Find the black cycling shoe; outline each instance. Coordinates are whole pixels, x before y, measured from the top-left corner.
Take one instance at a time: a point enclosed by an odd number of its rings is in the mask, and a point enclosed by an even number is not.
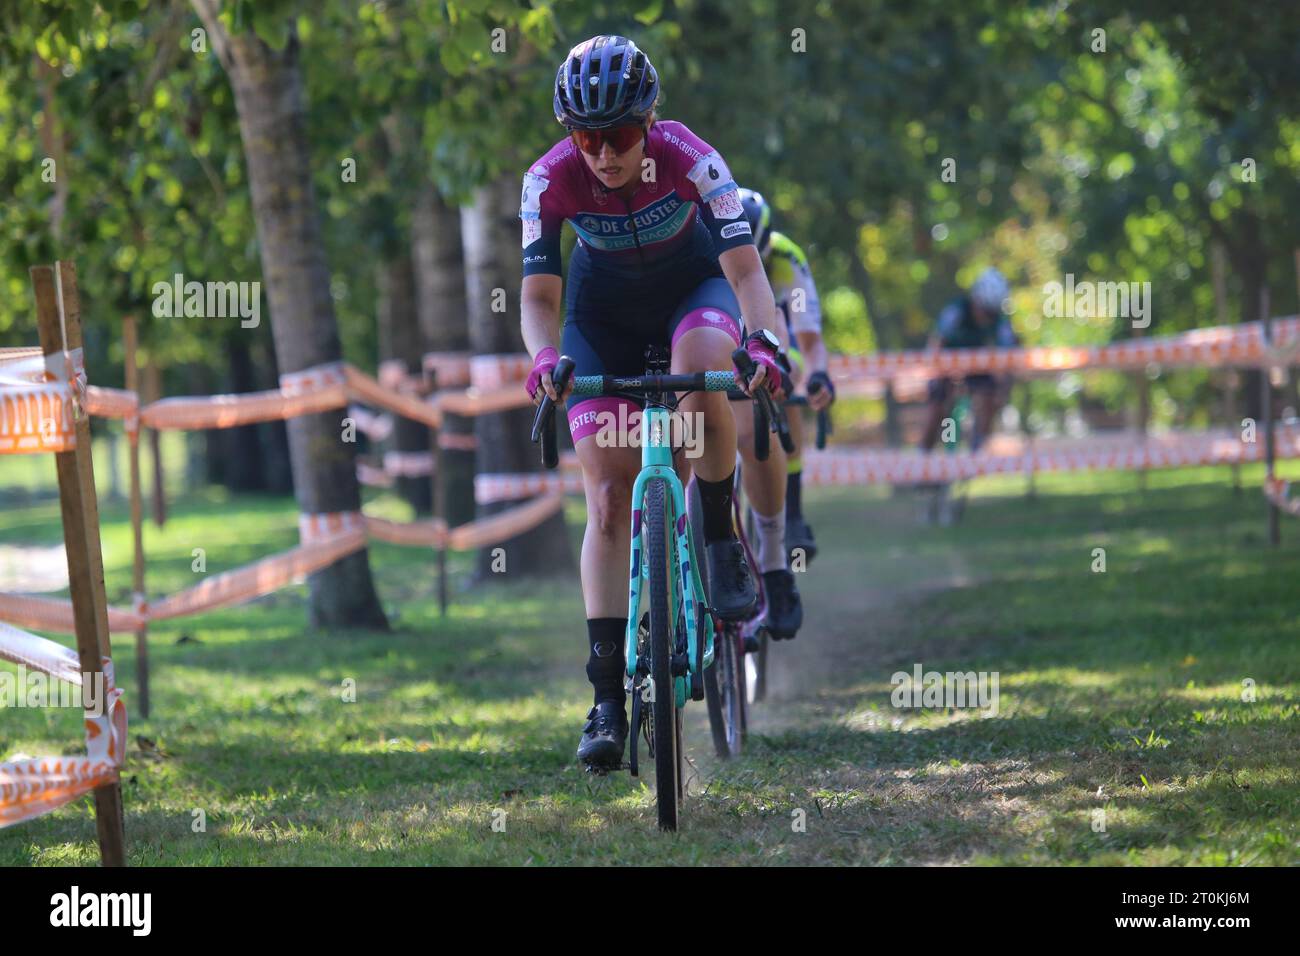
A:
[[[706,543],[710,606],[722,620],[736,621],[745,619],[752,615],[757,605],[757,595],[742,546],[737,539]]]
[[[776,570],[763,573],[764,584],[768,606],[766,624],[773,640],[789,640],[795,637],[802,623],[803,614],[801,600],[795,582],[794,574],[787,570]]]
[[[785,532],[785,543],[790,562],[794,561],[796,551],[802,550],[804,559],[804,567],[809,566],[817,553],[817,548],[812,529],[802,516],[792,518],[787,516]]]
[[[593,770],[617,769],[622,764],[628,728],[623,701],[602,701],[591,708],[587,715],[587,719],[577,752],[578,758]]]

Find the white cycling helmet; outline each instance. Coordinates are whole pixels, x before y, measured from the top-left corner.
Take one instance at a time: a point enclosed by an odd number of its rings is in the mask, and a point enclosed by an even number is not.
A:
[[[972,302],[983,310],[994,312],[1000,312],[1010,292],[1009,284],[1000,271],[992,266],[982,271],[971,285],[969,292]]]

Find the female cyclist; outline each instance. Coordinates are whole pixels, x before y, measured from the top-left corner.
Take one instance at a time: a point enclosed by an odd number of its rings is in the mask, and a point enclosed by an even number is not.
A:
[[[626,37],[601,35],[574,46],[558,70],[554,92],[554,116],[569,131],[524,176],[520,215],[523,235],[522,338],[535,364],[525,387],[536,403],[544,393],[560,402],[550,375],[561,352],[575,359],[575,375],[642,374],[648,345],[670,347],[673,374],[731,367],[731,352],[742,342],[758,368],[745,389],[780,389],[774,300],[731,175],[722,157],[681,123],[656,120],[659,78],[645,54]],[[588,517],[580,561],[589,643],[587,674],[594,690],[594,705],[587,715],[577,755],[590,767],[621,764],[626,737],[623,642],[626,628],[631,489],[640,465],[639,451],[622,436],[615,442],[596,439],[603,423],[627,420],[618,397],[567,402],[569,425],[583,473]],[[724,618],[742,618],[752,612],[756,594],[733,529],[730,503],[736,448],[735,424],[724,392],[687,395],[680,406],[689,421],[702,421],[701,455],[692,462],[701,495],[712,607]],[[579,239],[568,266],[567,289],[561,279],[560,234],[567,220]],[[752,331],[744,338],[741,314]],[[564,324],[559,328],[563,290]]]

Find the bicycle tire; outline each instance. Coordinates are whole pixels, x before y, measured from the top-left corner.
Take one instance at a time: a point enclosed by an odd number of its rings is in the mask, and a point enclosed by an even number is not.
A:
[[[716,622],[714,641],[714,660],[703,673],[706,706],[715,753],[721,759],[738,756],[743,748],[741,718],[736,708],[745,706],[744,700],[736,702],[737,693],[734,674],[722,663],[728,652],[727,647],[736,648],[740,637],[735,625],[724,622]],[[691,484],[688,506],[695,541],[703,542],[703,525],[697,485]],[[709,586],[707,561],[698,563],[702,583],[707,595]],[[742,657],[739,670],[744,670]]]
[[[672,669],[673,634],[675,623],[669,592],[671,576],[666,480],[652,479],[646,483],[642,521],[644,557],[648,569],[650,601],[649,629],[650,674],[653,681],[653,697],[650,710],[656,777],[656,798],[659,828],[677,830],[681,787],[680,735]]]
[[[766,630],[764,628],[758,635],[759,649],[748,656],[753,659],[754,669],[753,679],[747,690],[749,703],[757,703],[765,700],[767,685],[767,666],[769,643],[770,639]]]

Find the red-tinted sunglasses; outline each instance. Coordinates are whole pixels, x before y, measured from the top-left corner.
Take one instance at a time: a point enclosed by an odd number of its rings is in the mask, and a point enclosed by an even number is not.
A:
[[[595,130],[570,129],[572,139],[581,151],[592,156],[598,156],[607,141],[616,153],[621,154],[635,146],[646,134],[644,124],[635,124]]]

